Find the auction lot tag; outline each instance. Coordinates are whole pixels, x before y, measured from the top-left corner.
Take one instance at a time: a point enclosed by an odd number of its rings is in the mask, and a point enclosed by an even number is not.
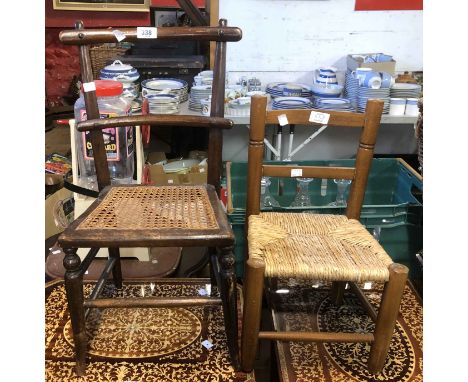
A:
[[[285,114],[282,114],[278,116],[278,121],[280,125],[280,126],[284,126],[289,124],[287,117]]]
[[[86,82],[88,83],[83,83],[83,88],[84,92],[96,91],[96,86],[94,82]]]
[[[208,340],[204,340],[202,343],[202,344],[205,348],[209,350],[209,348],[210,350],[212,346],[213,348],[213,344]]]
[[[302,169],[291,169],[291,177],[301,177],[302,175]]]
[[[156,39],[157,37],[157,28],[155,27],[137,27],[137,38]]]
[[[119,42],[125,39],[126,37],[125,33],[119,30],[114,30],[113,33],[117,40]]]
[[[331,114],[313,111],[312,111],[310,115],[309,120],[311,122],[323,124],[327,124],[329,120]]]

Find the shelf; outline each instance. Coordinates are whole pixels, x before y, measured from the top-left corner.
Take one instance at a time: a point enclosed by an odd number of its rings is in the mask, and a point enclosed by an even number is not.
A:
[[[384,114],[381,119],[381,124],[407,124],[412,125],[417,122],[417,116],[392,116]],[[225,115],[225,118],[231,119],[235,125],[245,125],[250,123],[250,116],[235,116]],[[188,102],[185,102],[180,105],[180,115],[201,115],[201,112],[192,111],[188,109]]]

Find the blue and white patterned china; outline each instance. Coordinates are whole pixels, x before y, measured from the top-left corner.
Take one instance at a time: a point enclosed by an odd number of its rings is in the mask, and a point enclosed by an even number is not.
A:
[[[385,72],[380,72],[381,79],[382,79],[381,83],[381,87],[384,88],[391,88],[395,82],[395,78],[389,73]]]
[[[267,84],[266,89],[266,93],[270,94],[272,98],[280,97],[284,97],[284,90],[286,86],[292,87],[292,86],[296,87],[301,87],[301,97],[312,97],[311,86],[309,85],[298,83],[278,82],[274,82],[276,83],[271,83]]]
[[[100,71],[100,79],[105,80],[117,80],[123,83],[129,83],[134,82],[139,79],[139,74],[137,70],[130,65],[124,64],[119,60],[115,60],[112,64],[105,67]]]
[[[278,97],[273,100],[272,105],[272,110],[289,109],[312,109],[313,105],[310,99],[302,97]]]
[[[314,100],[314,104],[315,108],[320,109],[326,110],[347,111],[354,111],[354,109],[351,105],[350,100],[346,98],[322,98],[316,97]]]
[[[185,80],[173,78],[153,78],[145,80],[141,82],[142,90],[142,95],[146,96],[150,94],[170,94],[175,95],[179,97],[179,102],[184,102],[188,100],[188,84]]]
[[[395,83],[390,89],[390,93],[391,97],[402,98],[419,98],[421,94],[421,85],[417,84],[403,83]]]
[[[362,85],[372,89],[380,89],[382,80],[379,73],[380,72],[370,71],[368,72],[367,72],[362,83]]]
[[[338,84],[336,74],[337,69],[333,67],[322,67],[315,71],[315,83],[320,84],[334,84],[334,85]]]
[[[339,96],[343,90],[343,86],[342,85],[332,84],[326,84],[328,85],[320,84],[315,84],[311,85],[311,87],[312,95],[327,98],[334,98],[339,97]]]

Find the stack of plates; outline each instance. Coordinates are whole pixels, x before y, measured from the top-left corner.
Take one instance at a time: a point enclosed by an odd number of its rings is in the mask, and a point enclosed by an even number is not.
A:
[[[142,105],[142,101],[140,99],[136,98],[131,101],[131,110],[132,114],[141,114]]]
[[[194,76],[194,79],[193,86],[202,85],[212,85],[213,81],[213,71],[209,70],[207,71],[203,71],[198,74],[199,75]]]
[[[302,88],[301,97],[298,98],[300,98],[311,97],[312,95],[311,89],[309,85],[303,84],[294,83],[280,82],[274,82],[276,83],[271,83],[266,86],[266,93],[271,94],[272,98],[279,97],[284,97],[283,90],[287,85],[295,87],[300,87]]]
[[[421,94],[421,86],[417,84],[403,83],[396,83],[391,87],[390,92],[390,97],[395,98],[419,98]]]
[[[149,94],[144,97],[148,100],[149,112],[152,114],[174,114],[179,112],[179,105],[178,96],[171,94]]]
[[[390,105],[390,89],[388,88],[373,89],[365,87],[358,87],[358,99],[357,110],[360,112],[365,112],[367,101],[369,99],[382,99],[384,102],[383,114],[388,114]]]
[[[313,107],[312,102],[308,98],[300,97],[278,97],[273,100],[272,107],[273,110],[286,109],[312,109]]]
[[[212,89],[211,85],[199,85],[195,86],[192,86],[190,93],[189,105],[189,109],[195,111],[201,111],[202,107],[200,101],[203,99],[209,98],[212,94]]]
[[[345,111],[355,111],[352,107],[349,99],[343,98],[320,98],[316,97],[314,101],[315,108],[320,109],[328,110]]]
[[[180,103],[184,102],[188,100],[188,83],[184,80],[172,78],[152,78],[141,82],[142,89],[142,93],[144,96],[148,94],[160,94],[161,92],[177,96]]]
[[[350,71],[347,71],[345,75],[345,82],[344,95],[346,98],[350,100],[351,106],[355,109],[357,108],[358,98],[358,96],[359,80],[354,77],[351,73]]]

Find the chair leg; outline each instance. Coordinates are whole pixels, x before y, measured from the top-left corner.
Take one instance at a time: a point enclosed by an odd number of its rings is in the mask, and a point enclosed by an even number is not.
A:
[[[210,259],[209,263],[210,277],[212,292],[216,286],[217,288],[218,286],[218,281],[216,276],[217,272],[217,267],[216,269],[217,263],[217,259],[216,248],[211,247],[207,249],[209,254]]]
[[[121,289],[123,285],[122,282],[122,273],[121,269],[120,252],[119,248],[113,247],[109,247],[111,248],[108,248],[109,253],[109,257],[117,259],[116,260],[112,270],[113,280],[114,284],[117,289]]]
[[[220,248],[221,253],[220,262],[220,283],[219,287],[223,306],[223,312],[228,345],[232,364],[237,371],[239,368],[238,324],[237,309],[237,295],[236,278],[234,269],[235,259],[233,252],[233,246],[230,247]]]
[[[83,286],[83,274],[80,269],[81,259],[76,253],[77,248],[65,248],[64,251],[66,253],[63,262],[66,271],[64,276],[68,307],[70,314],[75,349],[76,371],[77,375],[81,376],[85,374],[86,364],[87,339],[85,327],[84,295]]]
[[[257,350],[258,342],[258,335],[260,328],[262,304],[262,300],[264,281],[265,265],[263,261],[248,259],[245,264],[244,293],[243,315],[242,326],[241,355],[241,366],[243,371],[248,372],[252,371]]]
[[[339,306],[343,304],[343,300],[345,288],[346,286],[346,282],[340,281],[336,281],[332,283],[332,288],[330,294],[331,299],[334,304]]]
[[[369,372],[373,374],[378,374],[384,367],[388,351],[393,334],[396,321],[398,316],[400,304],[408,276],[408,267],[394,263],[389,268],[389,281],[385,284],[379,311],[377,316],[376,325],[374,333],[374,342],[372,343],[368,365]]]

